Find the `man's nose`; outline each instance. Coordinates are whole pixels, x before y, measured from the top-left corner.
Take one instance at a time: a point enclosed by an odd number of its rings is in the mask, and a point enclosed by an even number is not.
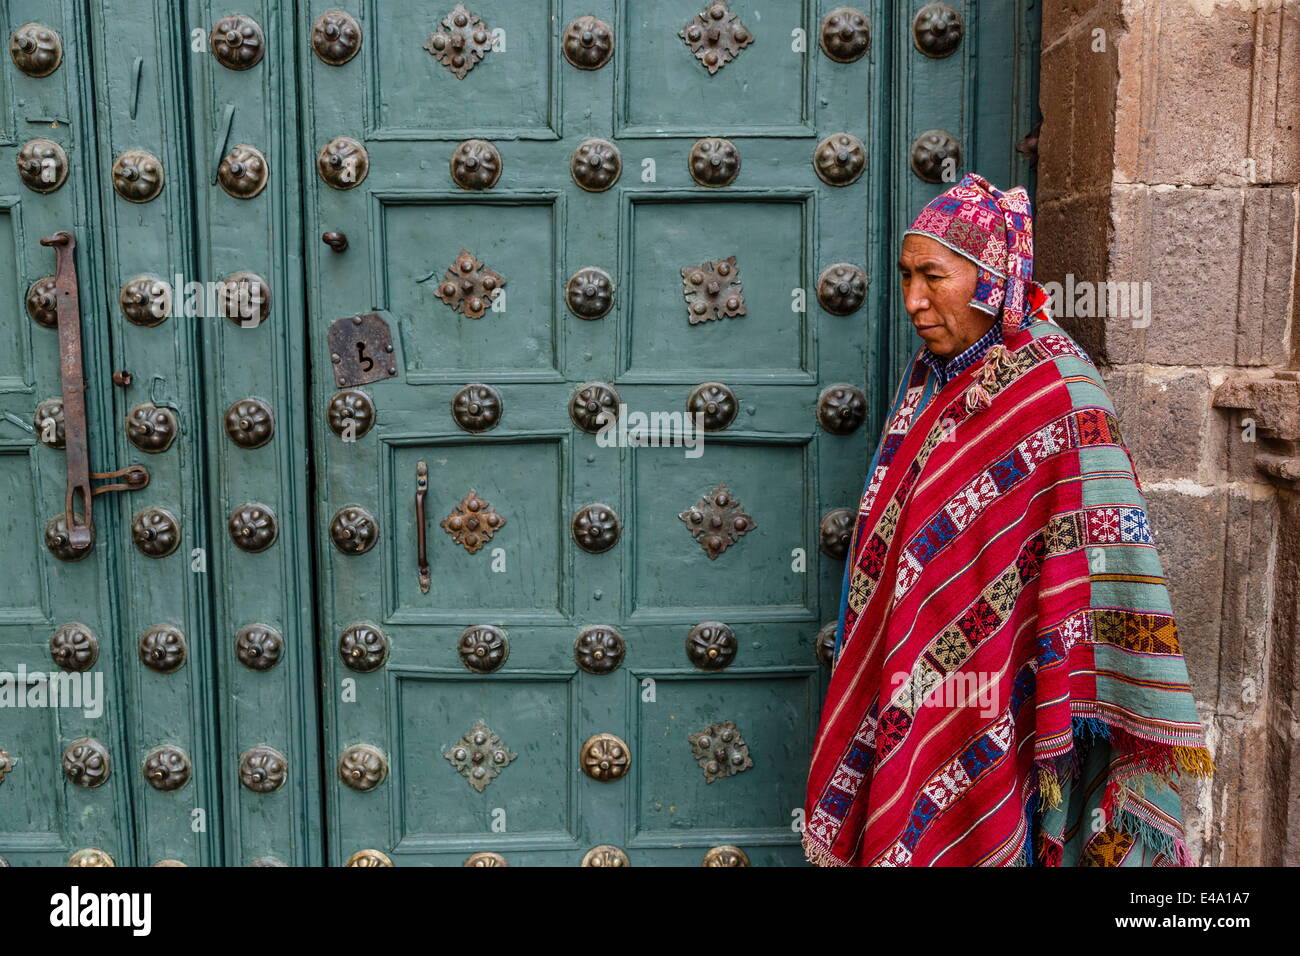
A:
[[[913,316],[929,307],[929,302],[922,289],[913,284],[904,288],[904,307],[909,316]]]

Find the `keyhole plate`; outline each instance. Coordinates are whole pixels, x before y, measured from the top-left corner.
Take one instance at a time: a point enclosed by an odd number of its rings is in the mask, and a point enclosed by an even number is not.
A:
[[[392,342],[391,331],[386,321],[376,312],[336,319],[331,325],[328,334],[328,343],[337,385],[344,388],[385,380],[397,376],[398,363]]]

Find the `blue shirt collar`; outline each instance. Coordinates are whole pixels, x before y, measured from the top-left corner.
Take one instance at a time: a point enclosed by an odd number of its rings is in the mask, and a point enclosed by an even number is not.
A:
[[[1003,341],[1001,325],[1001,321],[995,320],[989,330],[971,346],[953,358],[946,360],[932,351],[927,347],[923,348],[920,357],[934,373],[940,387],[945,386],[955,376],[978,361],[992,346]]]

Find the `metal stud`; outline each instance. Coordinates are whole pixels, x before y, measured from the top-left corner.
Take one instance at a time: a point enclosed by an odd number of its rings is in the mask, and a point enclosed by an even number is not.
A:
[[[731,664],[735,657],[738,647],[733,630],[724,623],[716,621],[704,621],[692,627],[686,638],[686,654],[694,666],[702,670],[721,670]]]
[[[161,192],[165,183],[164,169],[160,160],[152,153],[142,150],[129,150],[118,156],[112,167],[112,178],[114,189],[122,198],[135,203],[146,203],[157,197]]]
[[[222,281],[219,298],[220,313],[240,327],[256,327],[269,317],[271,304],[271,291],[268,283],[260,276],[249,271],[239,271],[229,275]]]
[[[33,191],[44,194],[53,192],[62,186],[68,176],[68,160],[65,151],[59,144],[44,138],[36,138],[25,143],[17,153],[16,162],[20,177],[25,185]]]
[[[918,178],[929,183],[955,182],[962,162],[962,155],[960,145],[952,134],[943,129],[933,129],[921,133],[913,143],[910,152],[911,169]]]
[[[342,754],[338,763],[338,772],[341,780],[352,789],[363,792],[373,790],[386,778],[388,771],[387,763],[382,753],[374,747],[363,744],[349,746]]]
[[[596,138],[591,138],[584,141],[576,148],[572,156],[570,170],[575,183],[585,190],[592,192],[602,192],[612,187],[621,175],[622,167],[621,153],[615,145],[607,140]]]
[[[918,51],[931,58],[941,58],[951,55],[958,47],[963,36],[964,26],[960,13],[946,2],[932,2],[924,5],[917,11],[912,24],[913,43]]]
[[[77,868],[88,867],[114,867],[115,863],[109,854],[99,848],[86,848],[76,852],[70,857],[68,866]]]
[[[0,748],[0,782],[2,784],[7,774],[13,772],[14,766],[13,759],[8,752]],[[7,863],[1,864],[7,866]],[[4,860],[1,856],[0,860]]]
[[[389,643],[385,633],[375,625],[363,622],[351,625],[342,633],[339,643],[339,653],[344,663],[349,669],[361,673],[369,673],[382,667],[386,661],[389,653]]]
[[[626,853],[618,847],[611,845],[601,845],[592,848],[585,854],[580,865],[584,867],[626,867],[631,864]]]
[[[575,513],[571,522],[571,531],[576,544],[588,553],[601,553],[613,547],[619,539],[621,532],[621,522],[615,511],[607,505],[600,503],[593,503],[582,507]]]
[[[493,852],[477,852],[467,857],[463,865],[465,867],[506,867],[509,865],[506,859],[503,855]]]
[[[312,47],[317,56],[325,63],[332,66],[340,66],[350,61],[360,50],[362,43],[362,30],[356,19],[346,12],[336,10],[323,13],[314,20],[311,36]]]
[[[820,549],[834,560],[843,560],[847,555],[856,515],[853,511],[843,508],[830,510],[822,518],[819,525]]]
[[[490,673],[497,670],[504,665],[509,655],[509,642],[507,634],[501,628],[491,625],[476,625],[467,628],[462,632],[458,644],[458,653],[462,662],[468,670],[478,673]]]
[[[503,404],[501,396],[497,390],[488,385],[473,382],[459,390],[454,397],[451,405],[453,418],[458,426],[464,430],[473,433],[479,433],[491,430],[498,424],[503,413]]]
[[[39,325],[46,328],[57,329],[57,306],[55,277],[46,276],[33,283],[29,288],[25,302],[29,317]]]
[[[604,382],[589,382],[582,385],[573,393],[568,404],[569,415],[574,424],[585,432],[596,434],[605,426],[616,421],[621,399],[614,387]]]
[[[91,538],[89,543],[83,546],[74,545],[70,540],[65,513],[61,513],[49,521],[45,527],[44,540],[47,548],[54,556],[63,561],[72,562],[84,559],[94,548],[94,528],[90,528]]]
[[[566,304],[574,315],[585,320],[594,320],[602,318],[609,312],[613,304],[613,283],[609,274],[603,270],[595,267],[586,267],[574,273],[569,280],[566,289]]]
[[[742,537],[756,527],[755,521],[735,498],[724,483],[720,483],[692,507],[682,512],[678,516],[709,557],[713,561]]]
[[[273,868],[280,867],[285,867],[288,865],[277,858],[273,857],[261,857],[253,860],[247,865],[251,867],[261,868],[266,867]]]
[[[128,413],[125,422],[125,428],[127,436],[134,446],[147,453],[156,454],[166,451],[171,446],[177,435],[179,426],[176,415],[170,408],[157,406],[152,403],[143,403],[133,407]]]
[[[508,280],[476,258],[469,250],[462,248],[455,261],[447,267],[436,292],[440,300],[453,310],[473,319],[479,319],[491,308],[494,301],[501,293]]]
[[[819,397],[817,405],[817,417],[820,424],[827,432],[838,435],[847,435],[853,433],[865,421],[866,409],[866,398],[862,390],[848,384],[837,384],[826,387]]]
[[[688,168],[692,177],[699,185],[711,187],[724,187],[734,182],[740,172],[741,162],[739,150],[731,140],[720,138],[705,138],[696,141],[692,146],[688,159]]]
[[[43,401],[37,406],[33,415],[33,425],[36,430],[37,439],[41,444],[54,449],[64,449],[66,444],[66,421],[62,399],[52,398]]]
[[[715,0],[702,12],[696,15],[678,34],[712,76],[753,42],[753,36],[723,0]]]
[[[622,778],[630,767],[631,757],[629,749],[623,739],[611,733],[598,733],[588,738],[582,746],[580,758],[583,771],[588,777],[601,782],[611,782]]]
[[[830,59],[843,63],[854,62],[866,54],[870,45],[870,30],[868,18],[859,10],[851,7],[839,7],[827,14],[821,23],[820,36],[821,49]]]
[[[490,29],[478,16],[468,11],[461,3],[457,3],[451,13],[444,17],[437,31],[431,35],[423,47],[459,79],[463,79],[492,49],[492,38]]]
[[[355,441],[366,435],[375,422],[376,408],[368,393],[355,389],[348,389],[337,393],[332,398],[328,407],[328,420],[330,428],[341,438],[347,441]]]
[[[238,446],[245,449],[255,449],[268,443],[274,434],[274,416],[267,402],[252,397],[236,401],[228,409],[224,417],[224,428],[231,441]]]
[[[347,506],[335,513],[330,526],[330,536],[336,548],[344,554],[353,555],[363,554],[371,550],[379,538],[379,526],[373,515],[365,509],[358,506]]]
[[[701,863],[701,867],[747,867],[751,865],[747,854],[738,847],[731,845],[721,845],[712,848],[706,854]]]
[[[599,18],[587,15],[578,17],[568,24],[562,42],[562,47],[565,58],[571,65],[584,70],[596,70],[605,65],[612,56],[614,45],[614,33],[609,24]]]
[[[347,867],[394,867],[392,861],[384,852],[374,849],[362,849],[351,855],[345,865]]]
[[[264,36],[259,23],[240,13],[221,18],[215,25],[208,40],[212,54],[223,67],[238,71],[250,69],[262,60],[265,50]]]
[[[457,772],[464,776],[471,787],[481,793],[518,755],[510,751],[498,735],[489,729],[482,721],[474,724],[458,743],[449,748],[443,755]]]
[[[829,666],[833,664],[834,649],[836,637],[837,621],[830,621],[819,630],[814,641],[814,649],[816,658],[822,665]]]
[[[154,867],[185,867],[188,865],[181,861],[173,859],[162,859],[152,865]]]
[[[505,518],[495,511],[491,504],[470,490],[439,525],[459,545],[463,546],[468,553],[473,554],[482,549],[507,522]]]
[[[849,185],[860,177],[865,167],[865,147],[858,137],[850,133],[842,132],[827,137],[818,144],[814,152],[813,163],[818,177],[831,186],[841,187]]]
[[[161,745],[150,750],[146,755],[142,771],[147,781],[155,790],[169,792],[181,789],[190,781],[192,767],[188,755],[181,748],[170,745]]]
[[[339,136],[326,143],[318,153],[317,162],[318,174],[325,183],[334,189],[345,190],[354,188],[367,178],[369,167],[369,159],[368,152],[360,142],[348,136]]]
[[[740,773],[752,767],[753,763],[748,747],[735,723],[730,721],[725,721],[688,736],[693,755],[705,776],[706,784]]]
[[[137,275],[126,282],[119,291],[119,306],[126,319],[136,325],[144,327],[158,326],[170,316],[172,309],[172,290],[169,284],[153,275]]]
[[[222,161],[218,170],[218,181],[224,191],[235,198],[250,199],[261,193],[269,180],[269,171],[267,161],[261,151],[247,144],[236,144]]]
[[[277,537],[277,520],[274,512],[265,504],[253,502],[239,506],[232,513],[228,521],[228,530],[234,544],[242,550],[251,553],[263,552],[274,543]]]
[[[479,139],[472,139],[460,143],[454,151],[450,161],[450,168],[453,181],[464,190],[481,190],[490,188],[495,185],[501,174],[503,165],[500,153],[494,145],[487,141]]]
[[[236,634],[235,643],[235,654],[240,663],[253,671],[268,671],[279,663],[284,650],[284,639],[278,630],[266,624],[255,623],[242,626]]]
[[[154,558],[161,558],[172,554],[179,546],[181,534],[179,522],[169,510],[159,507],[151,507],[139,511],[132,520],[132,539],[137,549],[144,555]]]
[[[46,26],[33,22],[21,26],[11,34],[10,51],[12,60],[21,71],[29,76],[39,78],[48,76],[57,70],[62,61],[63,51],[59,34]]]
[[[851,263],[834,263],[823,270],[818,279],[817,294],[819,302],[825,310],[833,314],[842,316],[851,314],[861,307],[865,299],[868,283],[867,275],[863,269]]]
[[[722,382],[707,382],[699,385],[690,393],[686,404],[688,415],[701,415],[704,429],[708,431],[718,431],[726,428],[734,421],[738,408],[738,402],[733,391]]]
[[[84,737],[73,741],[66,747],[62,759],[63,771],[68,780],[77,786],[88,789],[96,788],[106,783],[111,773],[111,759],[105,746],[95,738]]]
[[[49,646],[52,659],[57,666],[68,672],[85,672],[94,666],[97,661],[99,653],[99,645],[96,635],[85,625],[75,622],[61,625],[52,635]]]
[[[241,754],[239,772],[241,783],[251,791],[259,793],[270,793],[280,788],[286,780],[288,767],[286,757],[276,749],[267,745],[258,745]]]
[[[183,633],[177,628],[167,625],[156,625],[145,630],[139,639],[137,647],[139,658],[144,665],[158,673],[169,674],[179,670],[186,660],[188,655],[187,641]]]
[[[709,321],[742,316],[747,314],[735,255],[725,258],[689,266],[681,269],[684,296],[688,312],[688,320],[691,326]]]
[[[585,672],[597,675],[604,675],[612,672],[619,667],[626,653],[626,644],[621,634],[613,626],[595,625],[583,629],[578,635],[574,647],[574,656],[579,667]]]

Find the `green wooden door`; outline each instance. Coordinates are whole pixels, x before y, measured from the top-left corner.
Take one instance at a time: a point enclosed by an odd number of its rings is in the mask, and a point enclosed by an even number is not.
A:
[[[196,864],[220,863],[221,804],[215,762],[215,703],[208,581],[202,570],[207,540],[197,325],[172,317],[159,285],[190,271],[188,157],[173,71],[183,48],[165,42],[180,25],[147,2],[86,5],[8,2],[5,7],[11,54],[3,72],[5,176],[3,357],[3,439],[5,554],[0,666],[12,689],[14,673],[25,667],[29,684],[80,681],[99,698],[99,707],[25,706],[9,698],[0,709],[0,748],[8,752],[0,789],[0,851],[11,863],[146,865],[173,858]],[[47,520],[63,512],[73,431],[61,408],[50,417],[49,398],[61,396],[60,331],[50,327],[43,282],[55,269],[55,253],[38,242],[60,229],[74,235],[90,470],[105,473],[138,464],[148,471],[149,483],[138,490],[94,498],[92,548],[80,558]],[[67,179],[34,183],[24,168],[35,137],[57,142],[64,155],[53,160]],[[49,447],[41,422],[57,420],[66,447]]]
[[[315,241],[308,250],[325,740],[330,863],[376,848],[400,864],[455,865],[486,851],[516,864],[577,865],[594,846],[615,846],[635,864],[698,864],[716,846],[741,846],[755,865],[799,861],[797,816],[822,687],[815,638],[838,604],[844,509],[855,503],[865,445],[863,378],[880,341],[866,332],[888,285],[877,276],[885,202],[881,174],[887,57],[836,63],[818,48],[821,12],[808,3],[733,4],[738,19],[693,21],[701,4],[521,3],[480,0],[466,17],[428,3],[359,4],[360,52],[341,66],[304,56],[301,76],[308,130],[302,162],[321,165],[306,187],[306,233],[346,232],[346,252]],[[698,454],[682,447],[610,447],[591,431],[602,400],[635,429],[637,416],[705,410],[710,425]],[[335,319],[373,312],[392,330],[394,374],[355,389],[339,389],[334,372],[357,364],[326,336]],[[713,74],[682,36],[723,29],[739,52]],[[429,585],[421,587],[415,502],[422,468]],[[817,303],[818,274],[843,262],[845,292],[827,288],[840,316]],[[852,427],[834,435],[817,423],[822,395],[829,422],[842,407]],[[329,3],[305,3],[298,29],[304,37]],[[710,524],[720,510],[726,549],[710,555]],[[683,293],[697,271],[705,275],[695,313]],[[858,292],[852,269],[873,277]]]

